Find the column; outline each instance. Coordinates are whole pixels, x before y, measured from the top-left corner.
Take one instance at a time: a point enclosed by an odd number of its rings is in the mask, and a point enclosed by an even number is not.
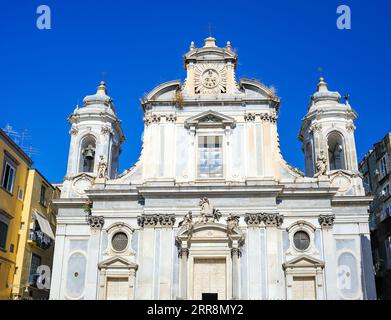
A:
[[[180,298],[183,299],[187,299],[187,284],[188,274],[187,276],[188,270],[188,262],[189,250],[187,246],[187,242],[182,242],[182,246],[179,250],[180,266],[179,290]]]
[[[260,213],[246,214],[244,219],[248,226],[247,233],[248,269],[248,277],[249,281],[248,284],[249,292],[248,299],[255,300],[266,299],[266,275],[267,271],[266,266],[266,253],[264,249],[265,247],[265,227],[262,221]]]
[[[235,300],[240,299],[239,290],[240,286],[239,267],[239,263],[240,251],[236,243],[232,249],[231,248],[232,268],[232,299]]]
[[[159,215],[159,223],[161,228],[160,235],[160,257],[155,257],[160,259],[159,277],[158,281],[159,287],[159,295],[158,299],[165,300],[170,300],[171,298],[173,279],[172,269],[173,265],[173,258],[171,254],[173,246],[175,246],[173,232],[173,228],[175,221],[175,216],[172,214],[166,214],[162,215]]]
[[[319,223],[322,229],[323,254],[325,263],[324,271],[325,273],[325,281],[326,295],[324,298],[328,300],[335,300],[339,299],[337,287],[337,270],[336,251],[334,239],[333,234],[333,227],[335,215],[319,215]]]
[[[266,227],[266,242],[267,264],[267,286],[268,290],[267,299],[279,299],[283,298],[284,294],[284,288],[283,283],[284,275],[282,267],[281,250],[281,232],[278,227],[282,224],[283,220],[283,216],[277,213],[265,213],[263,217]]]
[[[63,273],[62,275],[63,270],[64,258],[65,246],[66,224],[60,224],[58,220],[56,232],[55,247],[53,258],[53,264],[51,278],[50,299],[53,300],[61,299],[61,284],[63,277]]]
[[[98,280],[98,269],[100,250],[100,245],[101,231],[104,224],[104,220],[103,216],[92,216],[92,215],[88,217],[87,222],[91,228],[91,233],[89,241],[87,264],[86,274],[85,295],[85,299],[90,300],[97,300]]]
[[[155,228],[158,223],[158,215],[143,215],[138,217],[138,223],[141,228],[140,232],[140,236],[139,269],[137,277],[137,299],[148,300],[153,299],[154,268],[155,262],[154,258],[155,240]]]

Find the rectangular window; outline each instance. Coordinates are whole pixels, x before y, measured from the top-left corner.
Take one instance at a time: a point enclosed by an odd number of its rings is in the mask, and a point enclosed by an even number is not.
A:
[[[380,168],[381,176],[383,177],[388,173],[387,160],[387,154],[383,156],[380,160]]]
[[[7,235],[8,231],[8,224],[5,222],[0,220],[0,249],[6,250]]]
[[[46,192],[46,188],[43,184],[41,187],[40,198],[40,204],[46,207],[47,203],[46,202],[46,196],[45,198]]]
[[[200,136],[198,142],[198,178],[218,178],[223,177],[223,161],[222,140],[222,136]]]
[[[14,166],[13,166],[8,162],[6,161],[4,166],[2,178],[2,187],[8,191],[8,192],[13,193],[14,182],[16,170]]]
[[[38,277],[37,273],[37,269],[41,264],[41,257],[33,253],[31,259],[30,270],[30,274],[29,281],[31,285],[35,285]]]

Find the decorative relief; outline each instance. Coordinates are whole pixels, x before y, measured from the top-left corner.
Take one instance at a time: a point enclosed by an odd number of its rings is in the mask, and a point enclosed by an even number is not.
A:
[[[105,161],[103,156],[100,156],[100,161],[98,165],[98,174],[97,178],[99,179],[103,179],[107,178],[107,162]]]
[[[246,113],[244,116],[245,121],[249,122],[250,121],[255,121],[256,115],[256,113]]]
[[[331,180],[331,185],[338,188],[338,192],[344,192],[348,191],[351,186],[351,179],[345,175],[341,172],[338,172],[336,176]]]
[[[195,68],[194,82],[195,86],[194,91],[197,94],[214,94],[225,93],[227,84],[225,64],[197,64]]]
[[[156,114],[152,114],[151,117],[151,122],[154,123],[159,123],[161,120],[161,115]]]
[[[113,134],[114,132],[110,126],[102,126],[101,131],[101,133],[105,135],[108,134]]]
[[[270,113],[272,114],[266,113],[264,113],[260,114],[261,121],[265,122],[276,123],[277,119],[277,114],[274,112]]]
[[[352,122],[351,122],[347,124],[346,127],[347,131],[350,132],[354,131],[356,128]]]
[[[274,111],[270,112],[272,113],[245,113],[244,118],[245,121],[247,122],[251,122],[255,121],[256,117],[259,116],[261,121],[264,122],[276,123],[278,118],[277,113]]]
[[[71,135],[77,135],[79,131],[75,126],[72,126],[69,132]]]
[[[244,219],[248,226],[258,226],[262,225],[269,226],[274,226],[279,227],[283,222],[284,216],[279,214],[280,213],[247,213]]]
[[[144,117],[144,122],[147,126],[153,123],[159,123],[161,120],[164,116],[167,122],[175,123],[177,119],[177,116],[174,114],[146,114]]]
[[[168,122],[170,122],[175,123],[177,118],[175,114],[167,114],[169,115],[165,115],[167,123]]]
[[[322,128],[322,125],[320,124],[314,124],[309,128],[309,132],[320,132]]]
[[[187,248],[179,248],[178,251],[178,256],[179,258],[186,257],[186,259],[189,255],[189,249]]]
[[[235,256],[239,258],[241,256],[241,252],[239,248],[231,248],[231,258],[235,257]]]
[[[73,182],[73,189],[76,193],[80,195],[84,195],[86,190],[92,187],[92,179],[91,177],[84,174],[83,174]]]
[[[335,215],[320,215],[318,221],[322,228],[332,228],[334,223]]]
[[[158,226],[165,227],[173,227],[175,222],[175,218],[174,214],[165,214],[161,215],[157,214],[149,215],[145,214],[147,215],[138,216],[137,218],[137,222],[140,227],[160,227]]]
[[[102,228],[104,225],[104,218],[103,216],[99,216],[87,215],[86,220],[88,224],[89,224],[92,229],[102,229]]]

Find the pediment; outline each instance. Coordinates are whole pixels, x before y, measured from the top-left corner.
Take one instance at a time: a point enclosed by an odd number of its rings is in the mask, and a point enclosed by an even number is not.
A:
[[[181,81],[179,80],[173,80],[161,84],[156,87],[147,94],[142,100],[143,103],[145,103],[152,100],[152,101],[161,100],[171,100],[173,99],[176,92],[180,87],[181,85]]]
[[[241,79],[239,84],[240,86],[244,91],[247,97],[249,97],[261,99],[273,99],[278,101],[280,100],[276,95],[276,93],[272,90],[274,89],[269,88],[260,82],[254,79],[248,79],[244,78],[242,79]]]
[[[305,268],[324,267],[324,262],[314,257],[312,257],[308,255],[303,254],[283,264],[284,269],[289,268]]]
[[[137,264],[130,262],[124,258],[117,256],[116,256],[103,261],[98,265],[99,269],[130,269],[132,268],[137,269]]]
[[[191,117],[185,121],[185,128],[196,127],[194,128],[203,127],[219,127],[226,128],[228,125],[231,129],[235,127],[236,123],[235,119],[220,113],[210,110],[205,112],[204,112],[195,116]]]

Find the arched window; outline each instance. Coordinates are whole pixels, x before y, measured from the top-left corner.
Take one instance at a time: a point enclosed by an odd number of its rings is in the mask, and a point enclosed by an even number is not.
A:
[[[88,136],[83,139],[81,146],[80,162],[79,167],[79,172],[93,172],[94,170],[95,157],[96,143],[94,137],[90,136]]]
[[[333,132],[329,134],[328,139],[328,146],[329,166],[329,170],[334,170],[345,169],[345,153],[343,139],[341,135],[337,132]]]

